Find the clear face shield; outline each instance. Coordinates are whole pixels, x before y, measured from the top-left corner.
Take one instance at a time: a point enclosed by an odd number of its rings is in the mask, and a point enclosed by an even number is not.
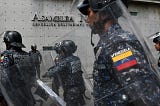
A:
[[[115,105],[115,104],[119,105],[125,103],[130,103],[133,99],[133,101],[141,100],[144,104],[151,105],[151,101],[148,102],[147,98],[152,98],[153,95],[149,95],[148,92],[138,88],[150,87],[151,91],[147,91],[154,95],[154,91],[155,92],[159,93],[159,82],[160,74],[157,66],[155,66],[156,62],[148,45],[147,40],[141,33],[138,28],[133,21],[131,17],[123,3],[119,0],[111,1],[104,0],[100,1],[94,0],[88,0],[89,7],[87,7],[87,0],[83,1],[78,5],[78,9],[82,14],[84,21],[87,22],[87,26],[83,29],[84,33],[81,35],[84,36],[84,34],[89,43],[90,41],[89,35],[93,36],[93,41],[97,46],[95,44],[94,53],[91,49],[93,47],[88,45],[83,47],[88,47],[89,49],[86,49],[91,53],[93,52],[92,59],[88,59],[90,64],[94,62],[94,70],[95,74],[93,79],[94,85],[93,96],[94,94],[94,102],[96,105],[105,104]],[[115,83],[113,80],[105,83],[107,85],[109,83],[110,88],[104,86],[102,80],[105,81],[107,77],[107,74],[103,79],[101,74],[101,70],[106,71],[115,78]],[[149,84],[145,83],[141,85],[144,80],[143,78],[140,78],[140,76],[147,78],[145,79],[154,83]],[[153,104],[159,103],[157,98]],[[151,75],[153,78],[150,79],[147,75]],[[92,56],[86,56],[86,58],[90,58]],[[117,80],[119,84],[115,84]],[[88,29],[89,26],[91,30]],[[155,90],[156,86],[158,88]],[[140,97],[143,95],[145,97]],[[83,9],[89,10],[87,11]],[[139,77],[140,72],[141,74]],[[79,44],[82,45],[84,44]]]

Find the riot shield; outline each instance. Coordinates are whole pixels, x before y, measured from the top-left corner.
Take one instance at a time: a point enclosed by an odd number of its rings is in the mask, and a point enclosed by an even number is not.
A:
[[[63,100],[63,96],[58,94],[60,93],[58,92],[59,84],[57,76],[56,78],[55,78],[51,76],[52,77],[43,77],[43,76],[51,67],[55,66],[54,60],[54,56],[55,58],[57,54],[55,53],[51,53],[50,51],[40,50],[39,51],[41,55],[42,61],[40,65],[40,70],[41,74],[40,79],[36,76],[37,80],[36,79],[36,83],[32,89],[33,91],[34,97],[35,95],[37,105],[46,106],[54,105],[57,106],[66,106],[66,102]],[[62,92],[61,93],[62,95]]]
[[[96,106],[103,105],[109,106],[112,105],[132,105],[130,104],[139,105],[159,105],[159,93],[160,95],[159,88],[159,81],[160,83],[159,76],[159,72],[158,68],[153,64],[156,64],[155,58],[154,58],[150,49],[147,44],[146,39],[140,32],[138,28],[133,21],[131,17],[123,3],[119,0],[100,0],[102,1],[94,0],[82,0],[77,7],[81,13],[84,20],[87,24],[87,26],[83,28],[76,30],[77,31],[76,35],[86,36],[86,39],[81,40],[81,45],[84,50],[86,48],[90,46],[84,41],[91,35],[91,45],[98,43],[94,48],[94,56],[90,60],[90,56],[84,55],[88,50],[91,55],[91,49],[86,49],[86,52],[79,55],[83,55],[87,61],[89,58],[90,63],[94,63],[93,70],[93,88],[94,102]],[[89,25],[91,31],[87,29]],[[145,88],[150,88],[147,90],[141,88]],[[92,37],[94,38],[92,42]],[[95,62],[90,62],[93,60]],[[150,83],[145,83],[149,81]]]
[[[36,105],[41,106],[48,106],[54,103],[55,106],[65,106],[65,103],[62,98],[59,97],[46,83],[47,82],[43,82],[37,78],[36,73],[37,72],[36,69],[35,65],[33,62],[32,58],[28,55],[21,55],[23,56],[19,57],[21,59],[17,63],[12,65],[6,66],[5,59],[1,59],[1,89],[4,96],[9,106],[21,106],[25,104],[26,105],[32,106]],[[8,57],[3,57],[6,58]],[[3,62],[4,60],[4,64]]]

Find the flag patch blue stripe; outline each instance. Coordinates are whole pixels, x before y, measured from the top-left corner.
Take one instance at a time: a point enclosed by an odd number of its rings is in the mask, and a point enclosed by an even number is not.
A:
[[[133,56],[130,56],[126,58],[120,60],[114,63],[115,66],[118,66],[122,64],[133,60],[134,59],[136,58],[132,55]]]

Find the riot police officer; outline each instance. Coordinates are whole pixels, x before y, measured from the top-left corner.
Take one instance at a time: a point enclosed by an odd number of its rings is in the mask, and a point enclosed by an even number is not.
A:
[[[42,61],[42,57],[40,53],[37,49],[37,45],[34,43],[35,44],[31,45],[31,51],[29,51],[29,54],[32,58],[34,64],[36,68],[37,74],[37,76],[40,80],[40,65]]]
[[[16,31],[5,31],[3,34],[3,39],[6,46],[6,50],[1,54],[1,67],[2,71],[1,78],[1,85],[3,86],[4,90],[2,90],[2,91],[7,98],[5,98],[7,101],[7,103],[12,103],[8,105],[21,106],[34,106],[34,100],[33,96],[31,92],[30,86],[35,76],[35,73],[33,69],[32,71],[32,67],[34,67],[31,62],[32,62],[28,53],[22,50],[22,48],[26,47],[24,45],[22,42],[22,38],[20,33]]]
[[[158,32],[154,34],[153,42],[156,44],[154,45],[156,50],[159,51],[160,51],[160,32]],[[159,56],[158,62],[158,66],[160,69],[160,58]]]
[[[130,23],[127,24],[119,23],[119,17],[124,18],[126,13],[125,7],[120,0],[83,0],[78,6],[79,11],[84,15],[87,16],[86,22],[88,23],[92,31],[92,34],[99,34],[100,39],[96,47],[94,48],[95,58],[93,74],[94,86],[94,96],[95,100],[94,101],[96,106],[132,106],[130,105],[139,106],[143,105],[148,106],[160,106],[160,89],[159,82],[152,69],[151,69],[149,61],[140,42],[138,40],[135,35],[130,32],[123,30],[120,24],[126,25],[130,25]],[[134,28],[129,26],[128,26],[124,28]],[[128,22],[127,17],[124,22]]]
[[[67,104],[67,106],[83,106],[85,103],[85,101],[83,97],[85,91],[85,87],[84,82],[82,75],[83,71],[81,69],[81,64],[80,59],[72,54],[76,52],[77,47],[73,41],[69,40],[63,40],[58,50],[59,50],[61,57],[58,61],[56,67],[54,67],[48,71],[45,75],[46,76],[54,76],[58,74],[60,77],[62,84],[63,89],[64,91],[63,95],[65,100]]]

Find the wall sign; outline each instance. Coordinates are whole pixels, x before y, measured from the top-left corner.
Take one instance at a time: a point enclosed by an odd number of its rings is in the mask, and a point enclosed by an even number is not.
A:
[[[37,14],[35,14],[32,20],[33,24],[32,22],[32,26],[41,26],[45,27],[43,26],[59,27],[63,27],[67,26],[65,27],[71,26],[69,27],[74,27],[78,26],[76,27],[82,26],[86,25],[85,24],[82,19],[82,17],[80,17],[80,20],[76,22],[74,20],[72,16],[40,16]]]

